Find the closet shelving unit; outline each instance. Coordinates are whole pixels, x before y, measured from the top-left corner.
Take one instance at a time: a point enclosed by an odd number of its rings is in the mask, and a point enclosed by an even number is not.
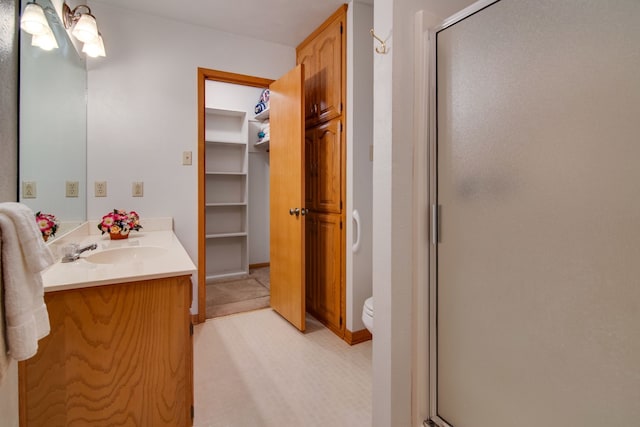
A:
[[[205,136],[206,145],[205,154],[205,203],[206,281],[248,274],[248,134],[246,112],[225,109],[205,108],[206,117]]]

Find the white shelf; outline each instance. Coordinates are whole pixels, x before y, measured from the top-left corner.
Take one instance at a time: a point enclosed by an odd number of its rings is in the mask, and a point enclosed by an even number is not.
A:
[[[255,116],[255,120],[261,121],[269,119],[270,115],[270,110],[268,107],[267,109],[259,113]]]
[[[221,279],[231,278],[241,276],[247,275],[248,271],[239,270],[237,271],[229,271],[222,273],[218,274],[206,275],[206,282]]]
[[[248,155],[249,144],[247,112],[227,109],[205,108],[205,170],[204,174],[205,184],[205,241],[206,275],[207,279],[226,277],[248,273]]]
[[[231,237],[245,237],[249,234],[245,232],[238,232],[234,233],[225,233],[207,234],[205,237],[208,239],[224,238]]]
[[[205,113],[208,114],[223,116],[232,117],[237,117],[242,118],[246,115],[246,111],[234,110],[225,109],[211,108],[205,107]]]
[[[230,206],[245,206],[248,204],[245,202],[217,202],[215,203],[206,203],[205,206],[207,207],[211,207]]]
[[[208,144],[233,145],[244,145],[248,144],[244,140],[232,139],[225,140],[219,139],[221,140],[206,140],[205,143]]]
[[[270,142],[270,139],[266,139],[268,140],[262,140],[258,141],[255,143],[254,144],[255,147],[268,147]]]
[[[231,236],[222,236],[205,240],[206,276],[217,276],[241,272],[248,273],[248,247],[247,243],[248,239],[246,235],[237,236],[233,235]]]
[[[208,171],[204,173],[207,175],[231,175],[244,176],[248,174],[245,172],[230,172],[222,171],[218,172],[214,171]]]

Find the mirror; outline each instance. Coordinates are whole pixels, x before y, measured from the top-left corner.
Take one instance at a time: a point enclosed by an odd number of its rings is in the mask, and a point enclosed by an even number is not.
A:
[[[86,220],[86,145],[87,123],[87,73],[85,61],[78,53],[64,27],[50,0],[37,0],[38,4],[42,6],[60,48],[47,51],[31,45],[31,35],[20,31],[20,98],[19,117],[19,156],[20,202],[28,206],[35,212],[41,211],[55,215],[61,223],[56,236]],[[27,3],[23,0],[21,11]],[[25,185],[32,182],[36,185]],[[66,190],[71,190],[70,196]]]

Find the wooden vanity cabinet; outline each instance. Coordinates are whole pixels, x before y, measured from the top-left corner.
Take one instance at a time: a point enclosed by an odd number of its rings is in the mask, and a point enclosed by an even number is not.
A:
[[[20,423],[21,427],[93,426],[191,426],[193,406],[193,364],[190,308],[192,287],[189,275],[46,293],[45,297],[51,325],[51,334],[39,341],[38,354],[19,364],[20,410]]]
[[[305,125],[308,127],[340,116],[344,107],[346,71],[344,66],[346,45],[345,32],[346,6],[343,6],[297,47],[297,64],[304,64],[305,74]]]

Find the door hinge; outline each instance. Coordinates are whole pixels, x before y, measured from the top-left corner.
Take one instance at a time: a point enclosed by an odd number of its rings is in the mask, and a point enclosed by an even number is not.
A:
[[[194,327],[193,323],[190,323],[190,328],[189,326],[190,331],[190,335],[193,336],[194,332]]]
[[[340,113],[344,112],[343,111],[343,104],[341,101],[340,106]],[[340,123],[340,129],[342,132],[342,123]]]
[[[190,415],[192,420],[194,419],[195,411],[194,412],[194,407],[195,406],[191,405],[190,410]]]
[[[340,200],[339,207],[342,211],[343,206],[343,202],[341,201]]]
[[[343,34],[343,25],[341,22],[340,29],[340,33]]]

